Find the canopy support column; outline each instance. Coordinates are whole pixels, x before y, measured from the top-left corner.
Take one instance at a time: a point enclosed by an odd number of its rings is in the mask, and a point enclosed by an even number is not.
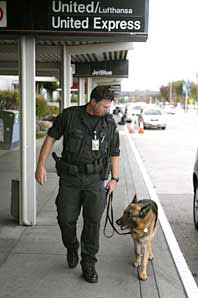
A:
[[[22,225],[36,225],[36,183],[35,178],[36,156],[36,141],[35,130],[36,124],[35,109],[36,105],[35,84],[35,42],[34,38],[26,36],[22,36],[19,43],[20,67],[19,73],[20,87],[20,136],[21,140],[20,145],[20,156],[21,160],[20,179],[20,188],[19,211],[19,223]]]
[[[81,105],[85,104],[85,79],[83,78],[79,78],[79,93],[78,104]]]
[[[71,91],[70,93],[71,85],[71,80],[70,75],[71,77],[71,53],[70,53],[68,48],[64,45],[63,47],[62,45],[62,55],[61,74],[61,85],[62,93],[61,91],[62,96],[61,101],[61,108],[62,110],[65,108],[70,106],[71,104]]]
[[[93,81],[91,77],[90,76],[87,80],[87,92],[88,102],[90,100],[90,96],[92,89]]]

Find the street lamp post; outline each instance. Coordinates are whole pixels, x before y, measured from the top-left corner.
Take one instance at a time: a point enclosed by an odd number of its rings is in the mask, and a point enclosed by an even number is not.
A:
[[[197,85],[197,96],[196,100],[198,104],[198,73],[196,73]]]
[[[185,110],[184,108],[185,112],[187,112],[188,100],[188,88],[186,88],[185,99]]]

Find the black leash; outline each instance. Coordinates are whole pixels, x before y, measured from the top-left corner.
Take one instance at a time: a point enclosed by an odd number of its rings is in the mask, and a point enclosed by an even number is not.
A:
[[[130,232],[122,233],[121,233],[116,229],[114,225],[113,208],[112,204],[113,198],[113,192],[110,194],[109,194],[107,189],[106,188],[106,193],[107,207],[105,223],[103,231],[104,236],[107,238],[111,238],[114,234],[114,232],[115,232],[120,235],[126,235],[131,234]],[[106,231],[107,223],[109,222],[112,228],[113,229],[111,234],[109,235],[107,235]]]

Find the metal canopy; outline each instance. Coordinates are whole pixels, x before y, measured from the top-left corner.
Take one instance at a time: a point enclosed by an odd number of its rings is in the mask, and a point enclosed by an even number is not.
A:
[[[71,41],[44,39],[36,39],[36,76],[54,76],[58,77],[60,69],[60,64],[62,60],[62,46],[67,46],[71,54],[71,64],[80,63],[85,63],[101,61],[123,60],[127,59],[128,50],[133,48],[133,42],[122,42],[118,43],[114,42],[88,41]],[[0,39],[0,75],[18,75],[18,36],[17,39]]]
[[[62,48],[67,46],[67,50],[71,56],[71,63],[85,63],[103,61],[126,60],[128,51],[132,46],[133,42],[146,42],[148,35],[148,22],[149,0],[96,1],[98,0],[88,1],[81,0],[71,1],[66,0],[64,1],[44,0],[37,3],[33,0],[26,1],[8,0],[1,3],[2,16],[0,22],[0,74],[17,74],[18,52],[18,40],[23,36],[34,37],[36,49],[36,75],[52,76],[57,76],[62,58]]]
[[[20,121],[21,143],[20,149],[21,155],[21,171],[20,175],[21,187],[19,204],[20,208],[20,223],[26,225],[36,225],[36,188],[34,176],[36,163],[35,116],[36,97],[35,92],[35,76],[50,76],[57,77],[61,83],[63,108],[70,105],[71,71],[71,64],[110,61],[126,61],[128,50],[133,49],[133,42],[146,41],[148,34],[148,0],[143,0],[101,1],[89,1],[79,0],[67,2],[46,0],[40,1],[38,6],[35,0],[26,1],[9,0],[1,2],[0,38],[0,75],[19,75],[21,109],[20,113],[21,117]],[[81,99],[83,94],[84,78],[79,77],[79,98]],[[96,80],[88,77],[87,82],[88,95]],[[58,6],[54,7],[57,2]]]

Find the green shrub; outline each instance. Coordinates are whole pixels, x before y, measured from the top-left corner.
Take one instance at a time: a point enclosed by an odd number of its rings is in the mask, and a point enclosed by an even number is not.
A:
[[[40,117],[44,116],[48,114],[48,106],[46,101],[44,97],[40,95],[36,96],[36,114],[38,118],[42,118]]]
[[[36,137],[37,139],[42,138],[45,136],[46,136],[47,132],[45,131],[37,131],[36,133]]]
[[[10,109],[17,110],[19,109],[19,93],[16,91],[4,90],[0,90],[0,110]]]
[[[78,95],[76,94],[72,94],[71,97],[71,102],[73,103],[77,103],[78,101]]]
[[[56,106],[50,106],[52,105],[48,106],[48,114],[51,115],[55,114],[55,115],[59,114],[59,108]]]
[[[4,90],[0,90],[0,110],[11,109],[15,110],[19,110],[19,93],[18,91]],[[59,112],[59,108],[56,106],[48,106],[48,105],[44,97],[40,95],[37,95],[36,98],[36,114],[38,118],[42,118],[40,117],[51,114],[58,114]]]

